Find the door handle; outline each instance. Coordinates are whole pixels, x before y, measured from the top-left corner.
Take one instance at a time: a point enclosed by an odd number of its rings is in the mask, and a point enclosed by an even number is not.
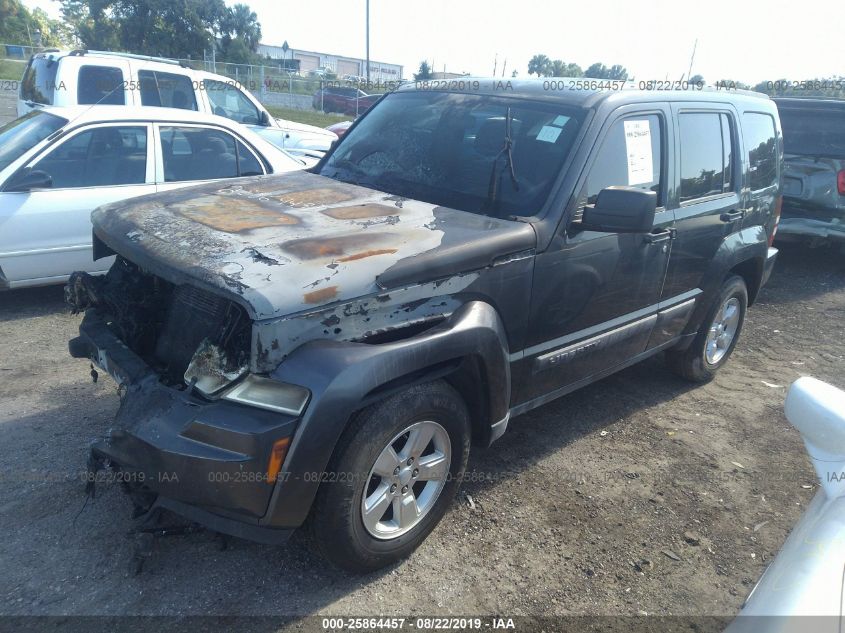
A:
[[[720,215],[720,220],[727,223],[742,219],[745,217],[746,209],[740,209],[735,211],[725,212]]]
[[[656,232],[646,233],[644,236],[644,241],[651,244],[663,242],[674,238],[674,229],[664,229]]]

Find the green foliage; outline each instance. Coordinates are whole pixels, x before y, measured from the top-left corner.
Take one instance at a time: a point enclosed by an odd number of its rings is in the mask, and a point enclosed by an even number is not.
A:
[[[428,80],[433,77],[433,73],[431,68],[427,61],[423,60],[420,64],[418,72],[413,75],[415,80],[419,81],[422,80]]]
[[[262,35],[261,26],[257,19],[257,15],[245,4],[236,4],[225,12],[221,20],[220,27],[221,34],[218,47],[220,58],[228,62],[245,64],[252,63],[257,63],[256,51]]]
[[[603,64],[598,62],[593,64],[585,71],[584,76],[590,78],[618,80],[624,80],[628,78],[627,70],[621,65],[614,65],[608,68]]]
[[[705,82],[704,78],[701,74],[696,74],[689,78],[689,83],[696,84],[704,84]]]
[[[0,0],[0,42],[12,44],[31,45],[38,45],[37,38],[37,32],[41,37],[41,46],[48,47],[56,47],[68,44],[71,40],[71,31],[62,21],[52,19],[40,8],[30,11],[18,0]]]
[[[305,124],[321,127],[326,127],[332,124],[347,120],[354,118],[347,115],[325,114],[317,111],[292,109],[275,106],[265,106],[273,117],[294,121]]]
[[[256,58],[254,54],[261,37],[261,27],[254,12],[242,3],[228,8],[222,0],[61,0],[63,16],[85,48],[108,50],[120,50],[134,53],[169,57],[201,59],[205,51],[217,44],[221,60],[239,63],[253,63]]]
[[[535,74],[539,77],[542,76],[549,76],[549,74],[552,64],[551,60],[545,55],[541,54],[537,54],[532,57],[528,64],[528,75]]]
[[[783,79],[762,81],[750,89],[773,96],[792,97],[821,97],[839,99],[845,99],[845,76],[835,76],[828,78],[820,78],[801,80],[791,80]]]
[[[560,77],[582,77],[584,73],[582,69],[578,64],[572,63],[566,63],[558,59],[552,62],[549,74],[545,76]]]

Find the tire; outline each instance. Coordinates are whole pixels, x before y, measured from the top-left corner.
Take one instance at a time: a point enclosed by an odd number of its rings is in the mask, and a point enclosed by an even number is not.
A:
[[[471,434],[470,419],[465,403],[457,392],[443,380],[411,387],[361,411],[343,434],[326,471],[329,476],[320,486],[310,518],[312,543],[321,555],[338,567],[360,573],[375,570],[408,556],[427,536],[442,518],[454,497],[467,464]],[[425,440],[430,431],[431,441]]]
[[[747,311],[748,297],[746,284],[741,277],[734,275],[726,279],[703,322],[703,326],[687,349],[680,351],[667,351],[666,356],[667,362],[671,370],[684,378],[693,382],[703,383],[712,379],[718,369],[725,364],[733,351],[739,338]],[[727,340],[719,336],[717,328],[722,324],[722,334],[726,334],[731,329],[724,324],[729,322],[724,318],[728,313],[723,311],[729,305],[736,309],[736,320],[732,335]],[[714,338],[718,339],[714,350]]]

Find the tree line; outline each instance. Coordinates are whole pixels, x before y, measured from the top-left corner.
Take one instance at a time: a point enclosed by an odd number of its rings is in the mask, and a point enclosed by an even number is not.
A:
[[[567,63],[559,59],[552,60],[544,54],[537,54],[532,57],[528,64],[528,74],[540,77],[580,77],[619,80],[624,80],[628,79],[628,73],[624,66],[616,64],[609,67],[599,62],[593,64],[584,70],[577,63]]]
[[[219,60],[235,63],[257,63],[256,51],[262,32],[256,13],[243,3],[227,7],[224,0],[60,0],[63,20],[52,20],[40,8],[30,12],[19,0],[0,0],[0,41],[7,43],[40,45],[32,39],[35,31],[40,33],[42,47],[79,46],[87,49],[120,51],[139,54],[179,58],[202,59],[207,50],[214,50]]]

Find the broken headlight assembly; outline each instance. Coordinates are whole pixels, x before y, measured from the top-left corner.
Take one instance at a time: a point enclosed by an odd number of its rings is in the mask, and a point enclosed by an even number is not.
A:
[[[231,363],[223,350],[206,339],[198,348],[184,374],[184,379],[187,384],[209,399],[222,399],[246,405],[299,417],[304,410],[310,396],[310,391],[303,387],[277,381],[264,377],[248,373],[247,364],[240,365]]]

